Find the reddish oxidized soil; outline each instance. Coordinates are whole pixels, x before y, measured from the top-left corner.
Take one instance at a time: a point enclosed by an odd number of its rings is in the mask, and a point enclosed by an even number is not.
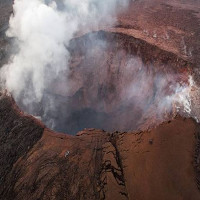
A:
[[[17,108],[13,100],[9,97],[3,95],[0,98],[1,112],[1,127],[0,132],[1,140],[1,166],[0,170],[1,176],[0,199],[6,200],[7,199],[75,199],[139,199],[143,200],[148,199],[200,199],[200,194],[198,188],[198,181],[199,154],[199,146],[197,145],[199,134],[199,126],[193,120],[177,117],[173,120],[162,124],[150,131],[131,133],[109,133],[101,130],[89,129],[80,132],[75,136],[66,135],[66,134],[55,133],[44,127],[31,117],[22,115]]]

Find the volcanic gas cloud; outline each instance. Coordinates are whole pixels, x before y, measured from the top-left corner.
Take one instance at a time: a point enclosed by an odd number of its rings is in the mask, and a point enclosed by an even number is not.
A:
[[[58,131],[74,133],[84,128],[94,127],[112,131],[116,130],[125,131],[141,129],[153,126],[174,116],[178,111],[184,115],[192,115],[192,103],[191,92],[196,87],[188,66],[179,66],[175,68],[172,63],[167,63],[162,60],[155,61],[139,48],[140,41],[136,39],[135,42],[125,42],[123,35],[98,31],[93,31],[108,26],[115,26],[117,22],[116,15],[126,8],[129,2],[122,0],[105,0],[101,1],[93,0],[80,1],[76,0],[57,1],[51,0],[16,0],[13,6],[14,12],[10,19],[10,27],[6,35],[12,39],[14,52],[10,57],[9,63],[3,66],[1,70],[1,87],[9,91],[23,110],[28,113],[38,117],[49,127]],[[146,49],[150,53],[151,46]]]

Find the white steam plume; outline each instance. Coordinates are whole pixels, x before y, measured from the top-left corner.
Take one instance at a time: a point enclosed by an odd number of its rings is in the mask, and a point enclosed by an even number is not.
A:
[[[56,121],[58,117],[64,118],[65,113],[62,108],[56,102],[58,97],[44,94],[53,90],[67,91],[70,86],[67,81],[69,53],[67,49],[70,41],[79,32],[84,31],[101,25],[101,22],[110,24],[115,23],[115,16],[118,7],[123,7],[127,5],[128,0],[16,0],[13,7],[14,13],[10,20],[10,27],[7,33],[8,36],[15,39],[13,46],[16,53],[12,55],[9,63],[0,70],[0,80],[4,86],[27,111],[34,114],[35,106],[42,104],[42,108],[43,118],[48,126],[52,128],[56,127]],[[120,98],[113,103],[114,106],[108,106],[114,114],[110,116],[119,116],[120,118],[113,119],[113,127],[119,126],[121,122],[121,107],[125,106],[124,112],[124,123],[122,127],[127,127],[127,118],[131,119],[139,107],[141,111],[141,121],[139,117],[137,123],[145,123],[144,118],[152,119],[152,113],[158,116],[154,117],[162,121],[165,114],[172,112],[173,106],[178,110],[182,110],[190,116],[192,111],[191,89],[194,85],[191,75],[186,82],[175,81],[179,78],[179,75],[173,73],[157,73],[155,70],[139,64],[138,58],[133,58],[126,66],[122,66],[122,72],[119,79],[124,83],[123,88],[120,88],[122,92],[121,94],[117,88],[117,94]],[[103,81],[102,86],[106,77],[107,69],[98,69],[91,90],[87,88],[88,93],[87,97],[94,96],[93,89],[98,79]],[[56,81],[63,84],[56,89],[52,87]],[[83,71],[82,75],[86,81],[89,79]],[[131,78],[130,85],[125,85],[126,81]],[[53,113],[57,112],[54,119],[49,115]],[[102,105],[102,102],[98,103],[98,98],[93,101]],[[132,110],[126,105],[133,105]],[[77,85],[76,80],[72,85]],[[65,103],[70,107],[72,104]],[[115,111],[118,106],[119,111]],[[110,79],[109,83],[114,81]],[[130,127],[133,124],[131,120]],[[96,70],[92,67],[91,70]],[[102,74],[103,77],[99,78]]]
[[[69,55],[67,48],[69,42],[73,37],[76,32],[80,31],[80,27],[89,27],[98,26],[102,20],[110,23],[114,23],[113,15],[115,14],[117,6],[126,6],[127,0],[65,0],[61,1],[53,0],[15,0],[13,7],[14,14],[10,19],[10,27],[7,33],[8,36],[15,38],[15,42],[16,54],[12,56],[9,63],[2,68],[1,73],[1,82],[5,83],[5,88],[9,90],[16,99],[23,98],[23,102],[25,105],[30,104],[41,101],[45,89],[49,88],[50,84],[61,74],[68,69],[67,66]]]

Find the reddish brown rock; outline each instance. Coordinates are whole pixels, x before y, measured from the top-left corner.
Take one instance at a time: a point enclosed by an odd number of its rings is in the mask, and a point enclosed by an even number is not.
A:
[[[1,156],[0,158],[1,166],[0,170],[1,174],[0,199],[4,200],[19,199],[42,199],[116,199],[139,199],[143,200],[148,199],[191,199],[195,200],[200,198],[198,169],[199,169],[199,146],[198,142],[199,132],[199,125],[195,123],[192,119],[186,119],[178,117],[171,121],[162,124],[156,128],[147,132],[129,133],[109,133],[104,131],[92,129],[86,129],[76,136],[72,136],[59,133],[55,133],[44,127],[36,120],[29,116],[24,116],[17,108],[13,100],[9,96],[2,95],[0,98],[0,105],[1,111],[7,111],[1,117],[0,128],[1,132]],[[22,123],[21,125],[16,122]]]

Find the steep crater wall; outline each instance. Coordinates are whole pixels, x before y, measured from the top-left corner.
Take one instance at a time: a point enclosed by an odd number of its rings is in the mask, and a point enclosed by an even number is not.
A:
[[[154,126],[165,120],[170,118],[174,115],[171,100],[169,103],[166,97],[173,94],[176,89],[177,85],[188,85],[188,77],[191,72],[191,63],[184,60],[171,53],[167,52],[147,43],[146,42],[124,34],[100,31],[90,33],[73,39],[68,47],[70,54],[70,59],[68,65],[66,62],[66,71],[53,82],[45,92],[42,102],[33,106],[24,106],[20,100],[18,102],[22,109],[36,116],[41,116],[46,125],[58,131],[74,134],[84,128],[91,128],[91,127],[104,129],[108,131],[127,131],[141,129],[146,129],[150,126]]]

